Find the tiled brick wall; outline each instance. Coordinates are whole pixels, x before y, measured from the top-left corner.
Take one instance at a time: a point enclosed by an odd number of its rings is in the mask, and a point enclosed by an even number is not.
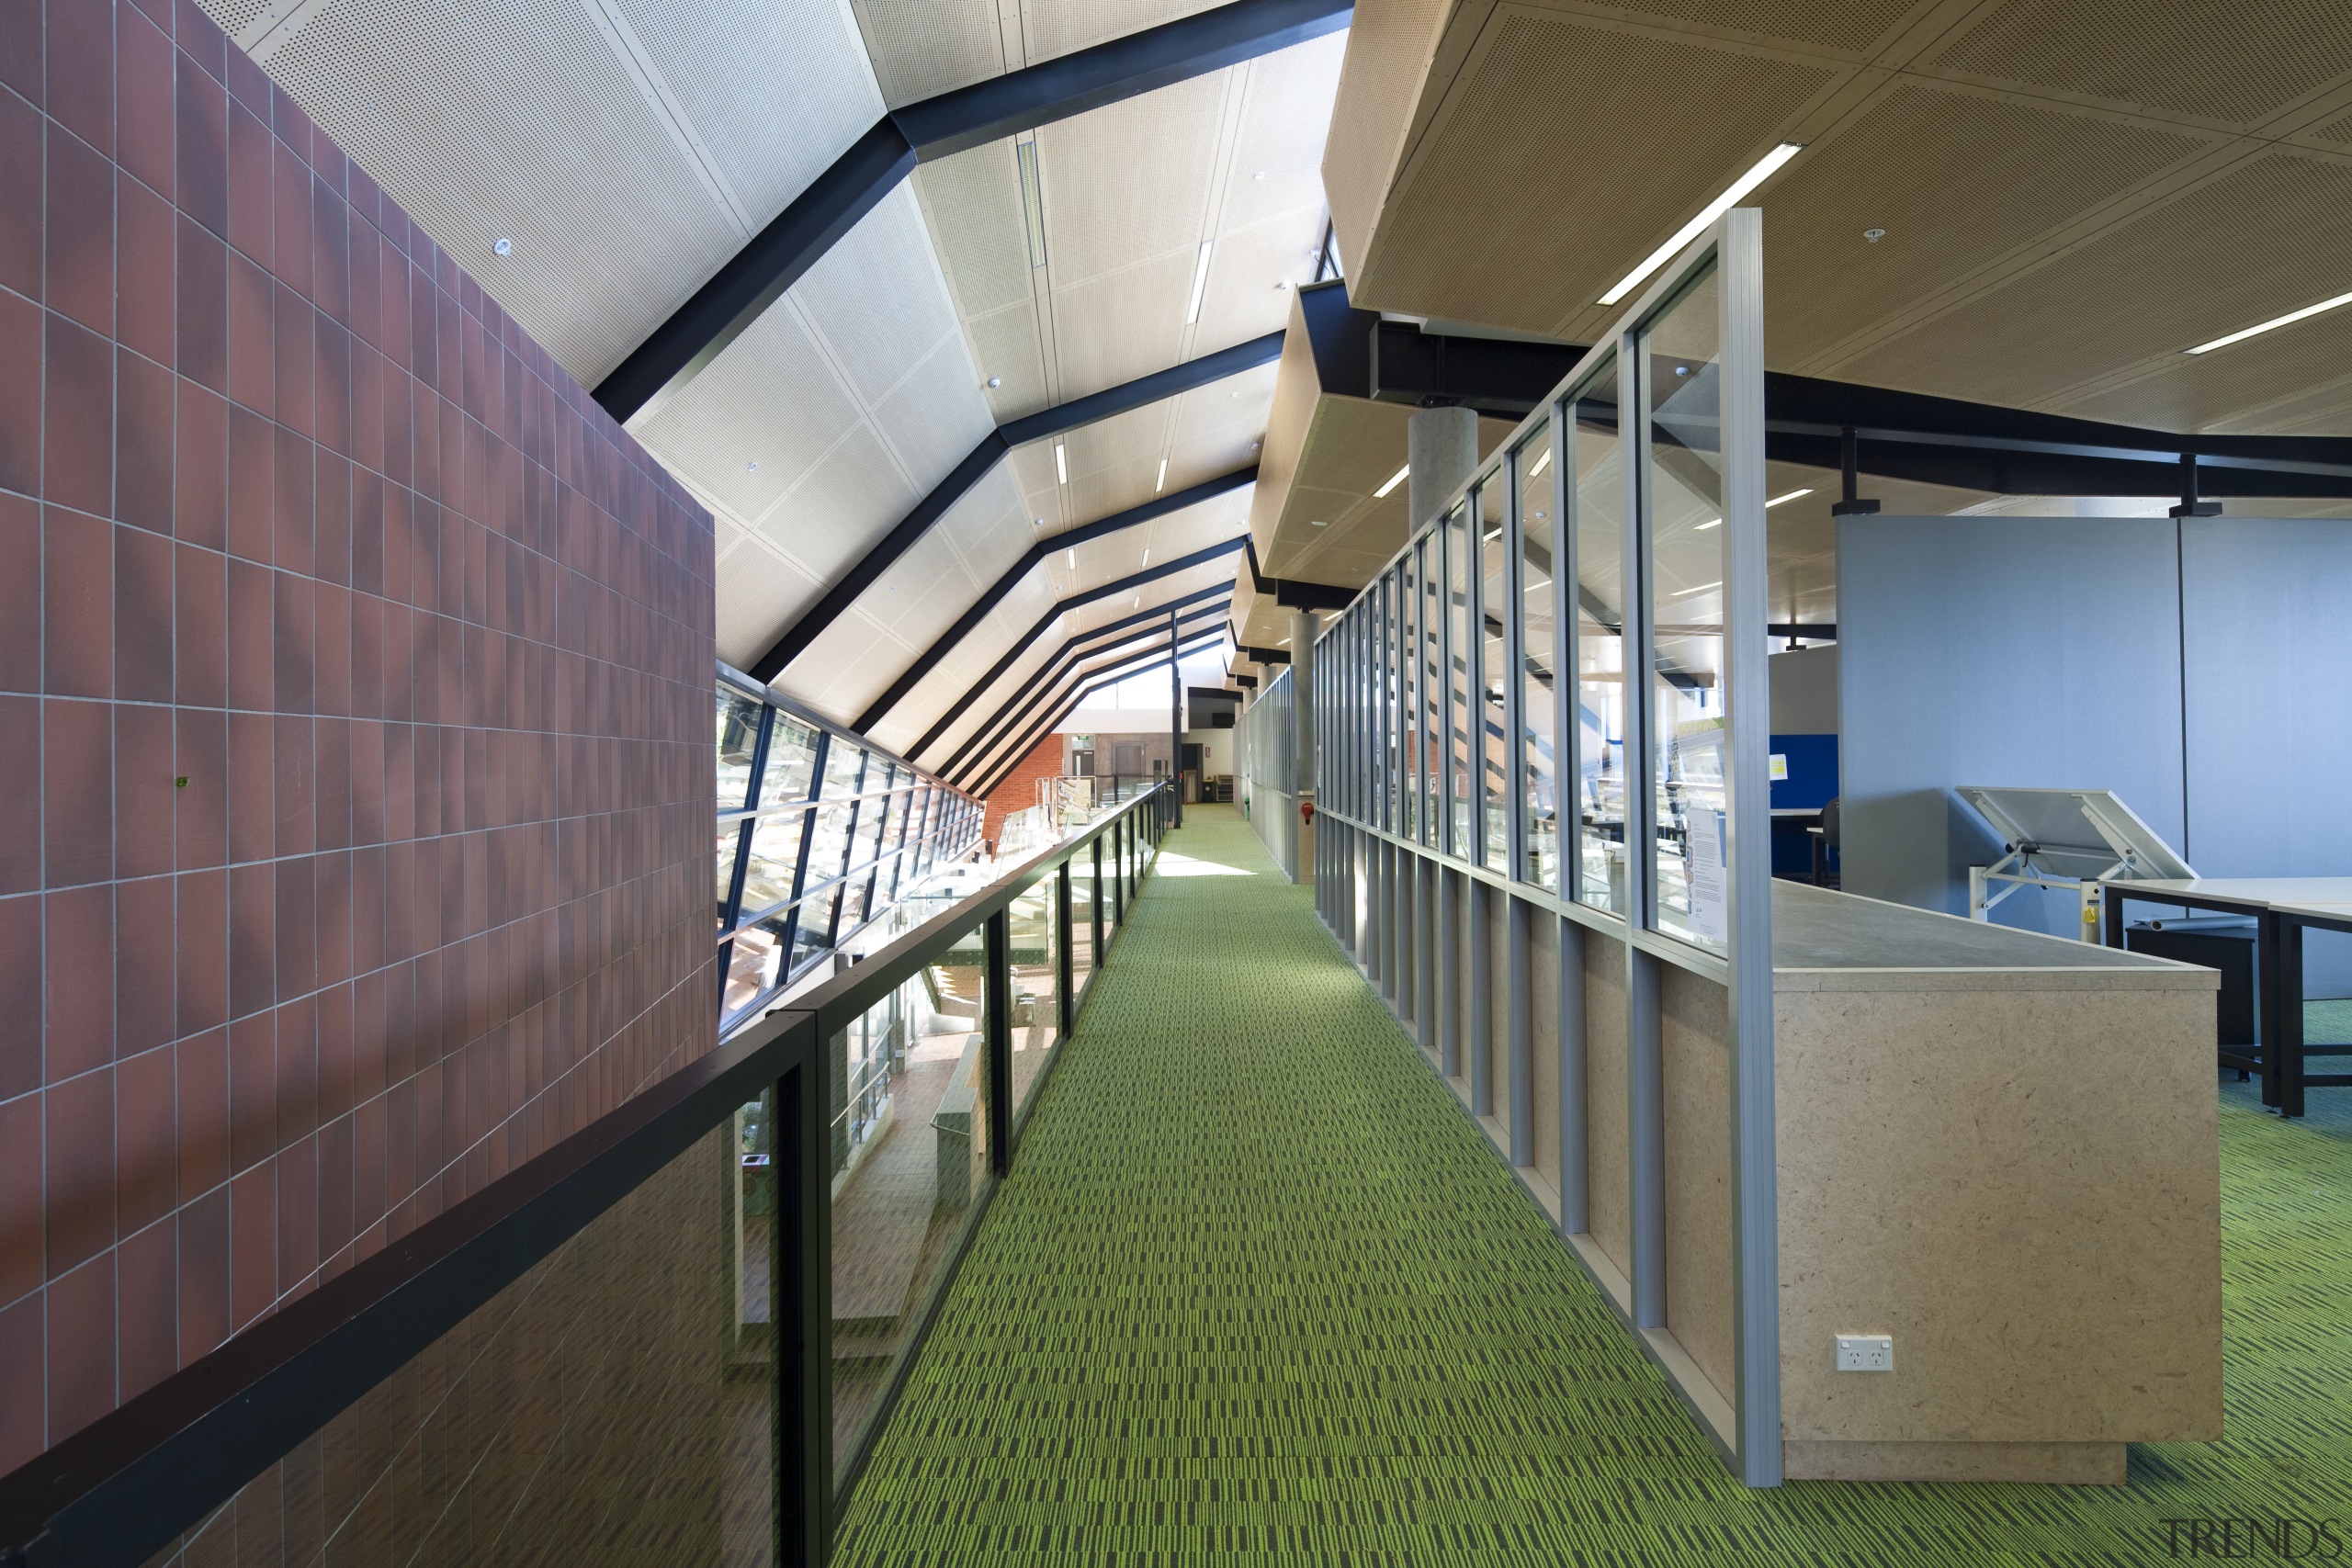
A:
[[[708,517],[187,0],[0,0],[0,1472],[29,1457],[609,1107],[710,1040],[712,536]]]
[[[1024,756],[986,798],[982,837],[991,843],[999,840],[1006,816],[1039,805],[1038,781],[1062,774],[1066,737],[1058,732],[1048,733]]]

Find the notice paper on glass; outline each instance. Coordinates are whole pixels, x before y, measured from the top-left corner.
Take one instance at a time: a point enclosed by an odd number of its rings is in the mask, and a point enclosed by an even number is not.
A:
[[[1707,942],[1727,942],[1728,931],[1725,863],[1726,815],[1722,811],[1700,810],[1690,813],[1688,832],[1690,923],[1693,935]]]

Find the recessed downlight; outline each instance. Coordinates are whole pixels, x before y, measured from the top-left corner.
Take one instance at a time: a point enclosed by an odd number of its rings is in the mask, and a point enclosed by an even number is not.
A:
[[[1668,262],[1726,210],[1765,181],[1804,148],[1804,143],[1781,142],[1756,163],[1600,299],[1600,304],[1615,305],[1655,271]]]

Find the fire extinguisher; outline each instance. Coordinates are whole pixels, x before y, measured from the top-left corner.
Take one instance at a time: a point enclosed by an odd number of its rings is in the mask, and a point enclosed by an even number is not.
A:
[[[1310,801],[1301,801],[1300,807],[1303,822],[1311,824],[1314,814],[1314,804]]]

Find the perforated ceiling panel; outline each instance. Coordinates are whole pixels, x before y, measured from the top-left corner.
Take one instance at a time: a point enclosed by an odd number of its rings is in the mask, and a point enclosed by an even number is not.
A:
[[[860,37],[842,0],[606,0],[625,15],[644,51],[755,225],[763,224],[820,174],[839,152],[875,122],[884,107]]]
[[[2073,412],[2064,382],[2074,382],[2073,399],[2089,395],[2099,368],[2137,361],[2167,364],[2184,349],[2277,313],[2343,291],[2340,258],[2352,244],[2352,164],[2324,162],[2280,152],[2242,163],[2170,203],[2143,211],[2038,268],[2018,275],[1912,330],[1842,362],[1838,372],[1855,379],[2011,405],[2045,405]],[[2322,335],[2296,331],[2277,333],[2219,352],[2269,369],[2281,391],[2309,384],[2313,368],[2336,369]],[[2242,237],[2277,235],[2285,216],[2293,215],[2293,244],[2237,243]]]
[[[1773,39],[1795,39],[1848,51],[1865,51],[1882,39],[1888,29],[1917,7],[1913,0],[1638,0],[1621,8],[1636,16],[1672,18]]]
[[[1810,0],[1518,0],[1455,7],[1403,85],[1417,5],[1391,0],[1359,20],[1363,39],[1385,29],[1386,49],[1351,57],[1334,120],[1348,131],[1333,153],[1356,307],[1477,321],[1587,342],[1615,312],[1597,298],[1778,141],[1804,149],[1748,200],[1764,208],[1769,367],[1936,393],[2211,428],[2306,433],[2347,426],[2328,333],[2313,323],[2266,335],[2229,364],[2181,363],[2180,349],[2342,292],[2329,273],[2342,170],[2352,165],[2352,9],[2334,0],[2296,0],[2233,12],[2157,0],[1959,0],[1944,5]],[[1395,183],[1361,151],[1401,136],[1408,151]]]
[[[852,0],[884,96],[893,108],[1000,74],[1008,68],[998,0]]]
[[[1033,64],[1215,7],[1225,0],[1021,0],[1020,9],[1028,62]]]
[[[1770,147],[1785,121],[1836,78],[1834,67],[1582,20],[1501,10],[1397,180],[1371,254],[1350,262],[1358,303],[1544,333],[1564,333],[1618,276]],[[1640,156],[1600,152],[1592,142],[1594,127],[1651,125],[1658,117],[1657,94],[1669,83],[1676,104],[1706,107],[1673,115],[1673,134],[1644,141]],[[1576,105],[1574,113],[1547,112],[1548,105]],[[1463,265],[1468,248],[1484,265]]]
[[[737,248],[743,237],[579,0],[345,0],[311,8],[307,25],[268,62],[269,73],[576,378],[592,386]],[[512,254],[492,255],[497,238],[512,239]],[[809,126],[810,141],[827,141],[826,127]]]
[[[2352,70],[2352,8],[2335,0],[2270,0],[2222,12],[2204,6],[2151,5],[2145,0],[2008,0],[1983,16],[1932,62],[1938,68],[2241,124],[2253,123]]]
[[[1953,284],[2079,211],[2212,147],[2217,138],[1971,92],[1905,84],[1877,103],[1854,125],[1791,166],[1763,202],[1771,265],[1767,273],[1767,341],[1775,363],[1799,369],[1854,333]],[[1896,164],[1912,170],[1912,178],[1888,181],[1882,172]],[[1863,238],[1871,227],[1885,231],[1875,244]]]

